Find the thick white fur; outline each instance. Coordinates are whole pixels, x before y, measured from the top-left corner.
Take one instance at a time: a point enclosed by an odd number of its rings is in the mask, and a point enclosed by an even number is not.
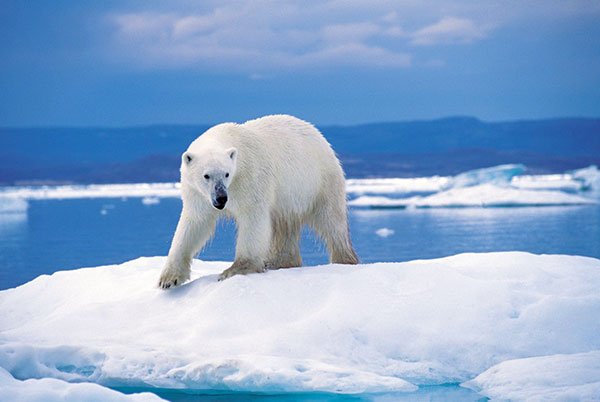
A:
[[[300,229],[308,223],[326,243],[332,263],[357,264],[358,259],[351,245],[348,230],[344,173],[330,145],[316,128],[308,123],[287,114],[262,117],[242,124],[226,123],[212,127],[193,142],[182,157],[181,180],[183,207],[167,260],[158,285],[163,288],[179,285],[189,279],[191,258],[201,250],[213,233],[218,217],[225,215],[235,219],[238,230],[235,261],[232,266],[221,274],[219,280],[234,275],[303,265],[299,250]],[[214,184],[219,179],[226,188],[228,200],[224,208],[219,210],[213,206]]]

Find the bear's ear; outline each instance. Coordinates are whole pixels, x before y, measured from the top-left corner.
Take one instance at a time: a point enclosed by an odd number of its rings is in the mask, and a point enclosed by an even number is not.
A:
[[[192,162],[193,158],[193,156],[189,153],[187,152],[182,155],[182,161],[186,164],[190,164]]]
[[[226,151],[229,156],[231,160],[235,161],[237,156],[237,149],[232,147],[233,148],[230,148]]]

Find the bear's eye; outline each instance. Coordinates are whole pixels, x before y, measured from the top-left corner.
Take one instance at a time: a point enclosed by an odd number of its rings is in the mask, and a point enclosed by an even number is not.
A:
[[[225,176],[227,179],[229,177],[229,173],[226,173]]]
[[[207,174],[205,174],[204,177],[206,180],[210,179],[210,176]]]

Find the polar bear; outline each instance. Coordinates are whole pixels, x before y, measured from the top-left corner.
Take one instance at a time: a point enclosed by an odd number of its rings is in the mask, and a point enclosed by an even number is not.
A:
[[[348,227],[344,172],[330,145],[313,125],[289,115],[272,115],[249,121],[243,124],[225,123],[212,127],[194,141],[182,156],[181,171],[182,211],[158,286],[164,289],[181,284],[190,278],[190,266],[193,256],[198,253],[213,234],[218,218],[223,215],[233,218],[238,228],[235,256],[232,266],[220,274],[219,281],[237,274],[259,273],[266,270],[302,266],[302,259],[298,248],[302,227],[307,224],[325,241],[332,263],[357,264],[358,258],[351,244]]]

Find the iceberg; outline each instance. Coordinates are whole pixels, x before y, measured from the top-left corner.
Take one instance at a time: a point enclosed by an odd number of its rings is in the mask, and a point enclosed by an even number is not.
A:
[[[485,184],[488,183],[493,183],[497,185],[508,185],[512,179],[525,171],[525,166],[521,164],[507,164],[493,167],[471,170],[457,175],[450,179],[443,188],[445,190],[453,188],[460,188]]]
[[[600,171],[597,166],[593,165],[586,168],[581,169],[577,170],[571,172],[572,178],[581,184],[581,191],[588,192],[592,195],[600,198]]]
[[[586,378],[562,384],[554,371],[548,371],[547,380],[532,378],[540,386],[528,394],[549,395],[550,389],[563,386],[582,396],[596,376],[600,346],[600,294],[600,259],[561,255],[536,255],[522,252],[466,253],[438,259],[393,263],[362,264],[357,266],[327,265],[271,271],[217,282],[217,276],[229,263],[194,260],[191,281],[178,288],[163,292],[155,286],[166,257],[145,257],[117,265],[58,272],[42,276],[22,286],[0,292],[0,368],[6,371],[2,380],[6,383],[51,380],[73,383],[94,383],[106,387],[134,387],[139,390],[180,389],[189,393],[214,390],[272,393],[291,392],[325,392],[355,394],[386,392],[411,392],[428,385],[463,383],[486,394],[491,386],[519,373],[525,366],[502,363],[524,359],[567,355]],[[494,387],[494,398],[510,397],[513,387]],[[501,376],[488,381],[487,372]],[[9,389],[20,389],[26,385],[18,383]]]

